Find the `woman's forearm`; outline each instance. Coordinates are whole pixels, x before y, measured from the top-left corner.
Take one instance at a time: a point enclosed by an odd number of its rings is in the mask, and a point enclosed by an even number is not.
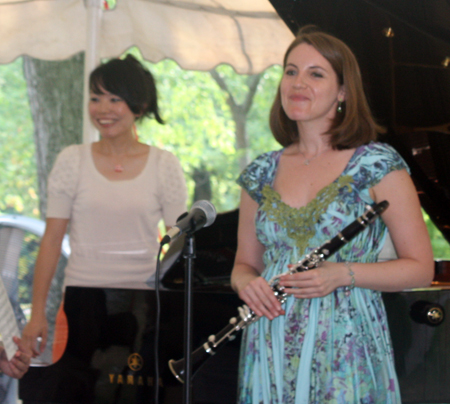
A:
[[[64,219],[48,219],[47,224],[46,231],[42,239],[39,252],[35,266],[33,286],[32,309],[32,316],[41,316],[45,315],[45,309],[47,297],[51,282],[55,273],[61,252],[61,247],[67,226],[68,220]]]
[[[400,258],[395,260],[375,263],[350,263],[351,267],[354,273],[355,282],[355,286],[388,292],[393,292],[402,290],[429,286],[434,276],[434,270],[433,261],[429,260],[425,262],[418,261],[412,258]]]
[[[245,264],[235,264],[231,276],[231,286],[234,291],[238,293],[252,280],[260,275],[258,271],[250,266]]]

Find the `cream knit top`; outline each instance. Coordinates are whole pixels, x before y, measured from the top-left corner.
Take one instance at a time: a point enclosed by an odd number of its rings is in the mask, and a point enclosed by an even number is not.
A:
[[[103,287],[120,287],[127,284],[144,283],[155,271],[158,248],[158,223],[162,218],[166,226],[174,226],[179,215],[186,211],[187,190],[183,173],[180,163],[172,153],[152,146],[144,170],[132,180],[111,181],[98,172],[93,162],[90,144],[68,146],[59,154],[49,177],[47,218],[70,218],[70,240],[71,254],[65,272],[65,285]]]

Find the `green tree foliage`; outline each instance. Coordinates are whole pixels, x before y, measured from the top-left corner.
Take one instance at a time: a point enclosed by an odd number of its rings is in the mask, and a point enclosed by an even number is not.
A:
[[[138,127],[140,138],[149,143],[169,150],[178,156],[187,175],[190,196],[194,194],[194,183],[192,179],[194,172],[200,168],[210,174],[212,188],[212,200],[218,211],[232,210],[238,206],[240,189],[234,182],[240,172],[238,160],[239,156],[236,150],[235,125],[229,108],[226,102],[227,94],[221,90],[208,72],[183,71],[175,62],[167,60],[154,65],[148,64],[157,81],[162,113],[167,124],[163,126],[147,120]],[[271,134],[268,125],[268,114],[280,74],[280,66],[274,66],[266,71],[262,76],[248,117],[247,126],[251,158],[255,157],[261,153],[278,147]],[[248,77],[236,74],[231,67],[223,65],[217,68],[218,73],[224,78],[237,103],[242,102],[248,89],[245,83]]]
[[[151,120],[144,120],[137,128],[142,141],[170,150],[178,156],[185,171],[192,202],[194,195],[194,176],[196,172],[207,172],[211,181],[212,201],[219,212],[237,208],[240,190],[234,181],[240,172],[236,149],[235,128],[230,109],[226,102],[227,94],[221,90],[208,72],[183,71],[174,61],[167,60],[156,64],[148,64],[156,79],[160,98],[162,114],[167,123],[162,126]],[[0,186],[0,213],[19,213],[26,216],[39,217],[38,205],[35,151],[33,139],[33,126],[27,98],[26,84],[22,73],[22,61],[19,59],[8,65],[0,65],[0,165],[1,169]],[[280,66],[273,66],[262,73],[247,121],[247,132],[251,159],[263,152],[281,147],[272,138],[268,125],[268,115],[277,87],[281,72]],[[242,103],[248,89],[246,83],[247,77],[237,75],[230,66],[218,66],[217,71],[226,82],[237,103]],[[435,258],[450,259],[450,246],[424,212],[424,217],[432,240]]]
[[[423,211],[424,218],[430,237],[433,249],[433,254],[436,259],[441,259],[450,260],[450,246],[441,233],[431,220],[427,213]]]
[[[23,76],[21,57],[9,65],[0,65],[0,196],[0,210],[4,213],[18,213],[28,216],[39,217],[38,207],[37,184],[35,150],[33,140],[33,124],[28,103],[25,80]]]

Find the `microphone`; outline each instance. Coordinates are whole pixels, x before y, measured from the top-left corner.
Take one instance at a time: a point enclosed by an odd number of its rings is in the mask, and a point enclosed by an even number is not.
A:
[[[214,221],[216,217],[216,211],[213,204],[206,200],[200,200],[193,204],[189,213],[186,213],[179,218],[175,226],[172,227],[163,238],[160,243],[161,246],[166,244],[174,240],[184,233],[191,234],[204,227],[211,225]]]

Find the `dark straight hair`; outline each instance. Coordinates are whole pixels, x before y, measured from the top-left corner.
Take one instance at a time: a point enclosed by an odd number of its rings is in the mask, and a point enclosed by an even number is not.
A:
[[[159,113],[155,80],[149,70],[142,65],[136,58],[129,54],[123,59],[113,59],[97,67],[90,75],[89,88],[95,94],[102,94],[104,90],[123,99],[134,114],[138,115],[138,119],[145,117],[154,117],[160,124],[164,123]]]

